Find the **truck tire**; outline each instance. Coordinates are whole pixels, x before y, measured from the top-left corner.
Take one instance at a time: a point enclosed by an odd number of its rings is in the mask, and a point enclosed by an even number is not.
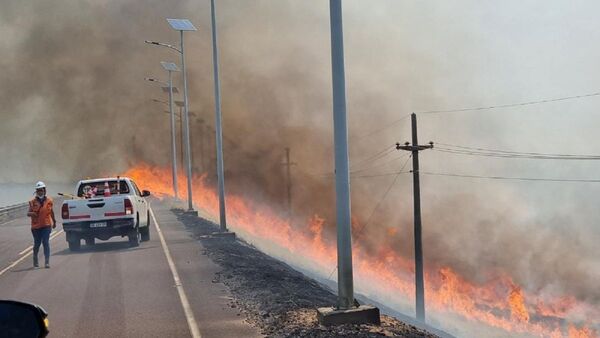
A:
[[[141,240],[141,241],[145,242],[150,240],[150,228],[151,222],[149,213],[148,212],[147,225],[144,227],[140,228]]]
[[[69,250],[72,251],[79,251],[81,243],[79,239],[78,240],[74,240],[68,241]]]
[[[94,246],[95,244],[95,238],[89,238],[85,239],[86,246]]]
[[[128,236],[129,242],[129,246],[132,247],[138,247],[140,243],[140,232],[138,227],[136,227],[129,232]]]

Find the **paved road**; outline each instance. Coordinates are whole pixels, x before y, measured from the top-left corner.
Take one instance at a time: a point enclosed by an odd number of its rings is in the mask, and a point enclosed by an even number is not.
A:
[[[33,269],[30,254],[31,237],[27,218],[22,218],[0,225],[0,299],[13,299],[34,302],[45,308],[49,313],[51,337],[191,337],[193,329],[197,327],[201,337],[248,337],[259,336],[258,331],[245,322],[237,310],[227,305],[231,295],[222,284],[212,283],[215,273],[220,269],[202,253],[204,249],[199,242],[192,239],[184,227],[162,202],[154,201],[152,208],[166,245],[166,250],[158,235],[156,223],[151,227],[151,241],[142,243],[139,248],[129,248],[126,239],[114,238],[106,242],[98,241],[94,248],[83,248],[82,252],[72,253],[68,250],[64,234],[59,231],[52,232],[55,237],[51,242],[52,257],[50,269]],[[11,263],[27,255],[22,261],[2,273]],[[176,286],[174,274],[180,278],[180,287]],[[168,265],[167,252],[172,258],[172,266]],[[43,256],[40,251],[40,262]]]

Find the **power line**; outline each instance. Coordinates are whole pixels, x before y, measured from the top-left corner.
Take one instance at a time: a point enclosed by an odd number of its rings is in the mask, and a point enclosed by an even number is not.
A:
[[[455,145],[444,143],[436,142],[436,145],[440,145],[450,147],[464,149],[469,150],[473,150],[487,152],[503,153],[507,154],[528,155],[550,156],[563,157],[571,157],[600,158],[600,155],[595,155],[573,154],[561,154],[551,153],[529,152],[523,152],[503,150],[484,148]]]
[[[448,148],[438,147],[433,150],[440,152],[455,154],[475,156],[518,159],[526,159],[549,160],[600,160],[600,156],[581,156],[577,157],[572,155],[533,155],[514,153],[503,153],[489,152],[470,150],[463,150]]]
[[[364,164],[372,162],[384,157],[393,152],[394,152],[395,148],[391,145],[381,150],[375,154],[370,156],[370,157],[360,160],[356,163],[350,166],[353,167],[359,167]]]
[[[370,214],[363,226],[356,231],[357,238],[370,222],[375,213],[378,209],[380,205],[385,199],[390,191],[397,181],[398,178],[408,163],[412,155],[409,155],[399,171],[396,174],[393,180],[384,193]]]
[[[374,162],[379,160],[383,158],[394,152],[395,148],[394,146],[389,146],[366,158],[359,161],[350,167],[357,170],[351,170],[350,173],[356,173],[365,171],[370,170],[374,168],[380,167],[384,165],[393,162],[399,158],[395,158],[391,160],[377,165],[373,167],[365,167],[356,169],[356,167],[359,167],[365,164]],[[328,172],[329,173],[317,174],[312,174],[306,173],[310,176],[321,177],[333,177],[334,173]]]
[[[397,171],[399,172],[394,172],[378,174],[368,175],[351,176],[352,179],[359,178],[372,178],[377,177],[394,176],[394,175],[406,173],[410,173],[410,171]]]
[[[505,180],[532,181],[555,182],[567,182],[590,183],[600,183],[600,179],[570,179],[548,178],[540,178],[518,177],[492,176],[474,175],[470,175],[447,173],[439,173],[423,171],[420,171],[421,174],[435,176],[445,176],[452,177],[469,178],[482,179]]]
[[[388,123],[384,126],[356,138],[355,141],[357,141],[361,140],[370,136],[372,136],[380,132],[390,128],[396,125],[397,124],[410,116],[410,114],[407,114],[396,120],[392,121]]]
[[[352,175],[351,173],[351,179],[360,178],[371,178],[378,177],[393,176],[398,174],[409,173],[411,172],[409,171],[396,171],[394,172],[382,173],[378,174],[358,175]],[[302,173],[310,177],[324,179],[330,179],[334,178],[334,174],[314,175],[304,172]]]
[[[539,104],[562,101],[578,99],[592,97],[596,96],[600,96],[600,92],[596,92],[594,93],[563,97],[523,102],[517,103],[496,105],[476,107],[467,108],[463,108],[443,110],[438,110],[420,111],[415,113],[424,114],[450,113],[457,112],[477,111],[504,108],[524,106]]]
[[[600,92],[593,93],[578,95],[556,98],[537,100],[515,103],[496,105],[462,108],[439,110],[415,111],[415,113],[422,114],[430,114],[447,113],[460,112],[477,111],[516,107],[540,104],[586,98],[600,96]],[[410,114],[406,114],[400,118],[388,123],[384,126],[356,138],[355,142],[374,135],[392,127],[410,116]]]
[[[360,169],[353,171],[349,172],[352,174],[355,174],[380,168],[385,166],[398,160],[402,159],[406,156],[408,156],[405,153],[404,155],[397,157],[394,158],[390,160],[373,166]]]

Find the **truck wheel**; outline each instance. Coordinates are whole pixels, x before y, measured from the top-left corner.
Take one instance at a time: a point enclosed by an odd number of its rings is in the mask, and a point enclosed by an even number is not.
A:
[[[140,229],[141,241],[145,242],[150,240],[150,228],[151,227],[147,226]]]
[[[94,246],[95,244],[95,238],[89,238],[85,239],[86,246]]]
[[[150,215],[148,213],[147,224],[145,227],[141,228],[140,227],[141,241],[145,242],[150,240],[150,223],[151,223],[150,219]]]
[[[135,247],[139,246],[140,242],[140,233],[138,227],[136,227],[136,228],[130,231],[128,235],[129,243],[130,247]]]
[[[70,251],[79,251],[80,249],[80,245],[81,243],[79,239],[75,240],[72,240],[68,242],[68,244]]]

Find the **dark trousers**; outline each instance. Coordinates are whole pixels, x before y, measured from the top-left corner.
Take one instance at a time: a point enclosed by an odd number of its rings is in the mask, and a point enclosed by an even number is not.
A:
[[[38,259],[38,255],[39,249],[41,244],[43,244],[44,249],[45,263],[49,263],[50,254],[49,239],[51,231],[51,227],[46,227],[38,229],[31,229],[34,239],[33,254],[34,262],[37,263]]]

